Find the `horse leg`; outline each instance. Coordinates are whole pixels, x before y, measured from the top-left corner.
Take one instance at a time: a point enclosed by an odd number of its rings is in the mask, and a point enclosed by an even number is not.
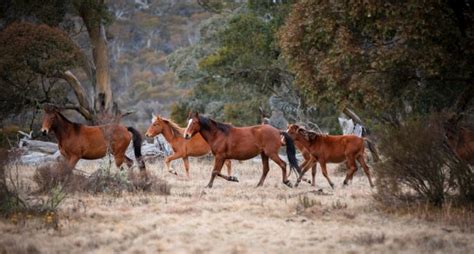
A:
[[[257,187],[263,186],[264,181],[269,171],[269,157],[262,152],[261,155],[263,167],[262,175],[259,182],[258,181]]]
[[[133,165],[133,160],[128,157],[126,155],[124,156],[125,162],[128,168],[131,168]]]
[[[315,180],[316,175],[317,171],[317,162],[314,162],[313,166],[312,167],[312,181],[311,185],[314,187],[316,187]]]
[[[183,160],[185,168],[186,174],[187,179],[190,179],[189,170],[189,161],[188,157],[184,157]]]
[[[226,160],[225,163],[227,169],[228,175],[229,176],[231,176],[232,171],[231,166],[231,160]]]
[[[358,160],[364,170],[364,171],[368,178],[370,186],[371,186],[373,189],[374,185],[372,181],[371,176],[369,169],[369,168],[366,163],[364,159],[363,155],[360,155],[358,158]]]
[[[165,158],[165,162],[168,172],[173,174],[178,175],[176,171],[172,171],[170,167],[170,163],[174,160],[179,159],[177,158],[181,158],[181,155],[176,153],[173,154]]]
[[[353,176],[357,169],[356,162],[355,163],[355,158],[351,157],[347,157],[347,172],[346,177],[343,183],[344,187],[346,185],[348,185],[348,181],[352,179]]]
[[[277,152],[276,152],[269,155],[267,156],[271,159],[281,167],[282,171],[282,182],[289,187],[292,187],[291,182],[288,180],[286,172],[286,162],[285,162],[279,157]]]
[[[301,175],[299,175],[297,181],[296,179],[295,187],[299,187],[297,186],[300,185],[301,179],[303,179],[304,174],[311,168],[311,163],[306,163],[306,165],[301,172]]]
[[[327,172],[326,163],[325,161],[320,161],[320,164],[322,172],[325,178],[326,178],[332,189],[334,189],[334,185],[330,179]]]
[[[210,180],[207,186],[208,188],[212,188],[214,179],[218,175],[222,176],[220,173],[221,170],[224,163],[224,159],[216,157],[215,156],[215,161],[213,171],[212,171]]]
[[[124,170],[123,169],[121,166],[123,163],[125,159],[123,155],[120,155],[116,154],[115,156],[114,154],[115,163],[117,168],[120,168],[120,170]]]
[[[66,159],[66,163],[67,169],[66,167],[67,172],[64,172],[68,174],[72,173],[72,172],[75,167],[77,163],[80,158],[76,156],[72,156]]]

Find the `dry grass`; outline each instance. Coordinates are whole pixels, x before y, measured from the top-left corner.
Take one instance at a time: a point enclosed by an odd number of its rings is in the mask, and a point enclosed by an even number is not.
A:
[[[0,253],[4,250],[8,253],[63,252],[81,253],[86,252],[189,253],[225,252],[240,253],[285,253],[298,251],[304,253],[316,252],[323,253],[472,253],[474,249],[472,213],[455,215],[454,208],[445,212],[444,219],[451,215],[453,221],[463,220],[462,224],[450,223],[398,211],[388,212],[382,210],[373,199],[373,193],[365,176],[356,176],[350,186],[342,188],[343,177],[330,174],[337,187],[332,191],[319,171],[317,177],[317,190],[305,183],[293,190],[281,184],[281,172],[273,163],[263,188],[255,188],[261,173],[261,165],[252,162],[232,163],[240,183],[228,182],[217,178],[213,189],[204,189],[210,175],[211,163],[191,160],[191,181],[166,173],[162,173],[163,163],[148,166],[149,170],[168,181],[172,187],[170,195],[164,196],[142,191],[126,192],[119,196],[102,193],[94,194],[81,192],[71,193],[59,208],[58,229],[48,228],[36,220],[14,225],[9,221],[0,221]],[[90,173],[97,169],[98,163],[82,163],[77,167]],[[34,172],[33,168],[24,168],[22,178],[32,179]],[[181,163],[174,163],[179,172],[183,172]],[[428,208],[424,214],[431,214]]]

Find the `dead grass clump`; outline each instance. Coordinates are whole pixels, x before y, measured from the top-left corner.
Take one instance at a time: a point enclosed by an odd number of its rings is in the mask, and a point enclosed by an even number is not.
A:
[[[59,162],[57,163],[47,164],[36,169],[33,178],[34,182],[37,184],[38,188],[37,193],[46,193],[57,186],[62,184],[64,191],[69,193],[78,192],[84,191],[86,187],[87,183],[87,176],[81,173],[68,171],[65,163]]]
[[[388,214],[391,214],[397,216],[405,216],[435,223],[440,224],[444,226],[443,230],[449,233],[454,230],[453,227],[461,231],[461,232],[474,233],[474,211],[474,205],[461,205],[454,203],[447,203],[441,208],[427,202],[415,204],[407,203],[402,206],[393,207],[381,206],[381,210]]]
[[[138,173],[131,171],[128,177],[131,182],[133,187],[135,191],[142,191],[160,195],[170,195],[171,191],[171,185],[166,181],[160,178],[154,174],[147,174],[145,177],[143,173]]]
[[[383,232],[379,234],[377,233],[365,233],[358,235],[356,235],[353,239],[354,242],[359,245],[366,246],[371,246],[377,244],[382,244],[385,242],[386,238],[385,234]]]

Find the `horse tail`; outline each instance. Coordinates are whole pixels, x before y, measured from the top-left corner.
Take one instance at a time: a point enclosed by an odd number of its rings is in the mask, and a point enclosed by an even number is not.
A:
[[[127,130],[132,133],[133,138],[132,139],[135,157],[139,165],[140,170],[144,170],[145,169],[145,165],[142,158],[141,148],[142,142],[142,137],[138,130],[132,127],[127,127]]]
[[[372,141],[365,137],[363,137],[363,139],[366,143],[368,148],[372,155],[375,162],[378,162],[380,159],[379,155],[374,143]]]
[[[280,132],[280,134],[284,137],[284,141],[285,141],[288,159],[290,166],[290,170],[293,170],[297,172],[299,177],[300,173],[301,175],[301,170],[298,165],[298,161],[296,157],[296,149],[294,143],[294,142],[290,136],[285,132]]]

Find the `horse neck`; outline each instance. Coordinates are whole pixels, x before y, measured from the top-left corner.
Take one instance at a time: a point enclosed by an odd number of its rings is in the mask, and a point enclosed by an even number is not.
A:
[[[164,123],[163,125],[163,129],[162,133],[165,138],[169,143],[173,143],[178,141],[181,137],[179,136],[177,137],[175,136],[171,126],[168,125],[170,124]]]
[[[69,122],[64,120],[63,117],[58,115],[57,119],[55,123],[52,127],[53,132],[54,130],[55,135],[58,140],[59,143],[70,136],[70,133],[73,132],[73,128],[74,128],[73,124]]]
[[[199,131],[201,135],[208,144],[210,145],[215,141],[217,132],[218,132],[217,127],[213,125],[210,129],[204,129],[203,131],[202,127],[200,131]]]

